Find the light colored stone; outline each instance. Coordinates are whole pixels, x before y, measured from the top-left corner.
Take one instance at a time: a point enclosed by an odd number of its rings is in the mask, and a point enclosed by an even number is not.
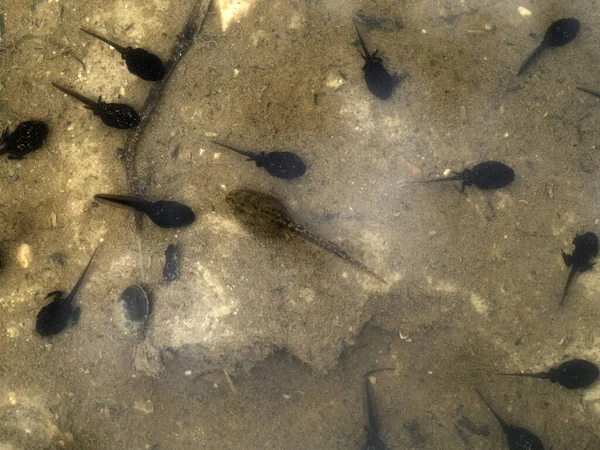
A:
[[[531,16],[532,14],[532,12],[528,9],[522,6],[519,6],[518,9],[520,15],[523,16]]]
[[[30,245],[24,243],[19,246],[17,250],[17,254],[16,258],[19,265],[24,268],[28,268],[32,262],[33,256],[32,250]]]

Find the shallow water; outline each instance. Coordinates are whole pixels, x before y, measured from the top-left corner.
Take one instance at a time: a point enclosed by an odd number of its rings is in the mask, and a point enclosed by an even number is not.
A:
[[[24,120],[46,120],[51,130],[45,146],[19,161],[2,159],[1,182],[0,393],[0,449],[358,449],[365,443],[367,418],[363,374],[387,366],[396,370],[376,374],[374,388],[384,441],[390,449],[507,449],[502,429],[474,392],[477,387],[505,420],[534,432],[549,449],[597,449],[600,387],[571,392],[543,380],[492,376],[493,372],[539,372],[576,357],[600,363],[597,332],[599,280],[596,269],[577,275],[562,310],[557,308],[568,273],[560,252],[572,253],[575,234],[598,230],[598,127],[600,100],[575,88],[600,89],[596,73],[598,19],[593,1],[535,4],[491,0],[311,1],[214,0],[194,41],[163,85],[154,85],[129,74],[118,52],[77,30],[82,25],[122,44],[145,47],[167,61],[196,1],[0,2],[0,68],[0,120],[11,129]],[[252,189],[278,197],[296,222],[339,247],[390,283],[383,283],[295,235],[257,236],[237,221],[225,199],[235,189]],[[106,207],[92,200],[100,192],[182,202],[195,210],[197,222],[182,229],[161,229],[127,209]],[[99,249],[76,301],[82,312],[78,323],[50,340],[35,335],[35,318],[49,291],[71,290],[97,244]],[[146,113],[135,152],[122,152],[134,133],[106,128],[99,119],[52,87],[52,81],[103,101],[125,102]],[[443,176],[487,160],[498,160],[515,169],[516,180],[504,189],[487,191],[454,183],[408,184],[413,180]],[[214,139],[248,151],[293,151],[307,163],[307,174],[294,180],[277,179],[239,155],[211,143]],[[389,100],[378,100],[365,86],[355,21],[367,45],[401,81]],[[567,46],[549,50],[519,78],[516,70],[540,42],[549,23],[565,16],[581,20],[581,35]],[[130,333],[118,298],[133,283],[150,291],[153,311],[142,333]],[[170,243],[181,248],[179,280],[164,282],[165,251]],[[144,109],[149,95],[154,109]]]

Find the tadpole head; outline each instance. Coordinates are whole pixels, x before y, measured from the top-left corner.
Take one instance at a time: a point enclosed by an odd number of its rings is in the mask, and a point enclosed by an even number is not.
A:
[[[142,48],[136,48],[128,47],[123,54],[128,70],[133,74],[144,80],[154,82],[161,81],[167,73],[163,63],[159,57],[149,52]]]
[[[567,18],[558,20],[552,23],[546,32],[543,43],[548,46],[562,46],[570,42],[576,38],[580,30],[580,24],[578,20],[573,18]]]

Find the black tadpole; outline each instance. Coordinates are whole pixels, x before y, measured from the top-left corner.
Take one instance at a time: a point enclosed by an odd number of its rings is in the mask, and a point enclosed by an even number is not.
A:
[[[562,362],[557,368],[552,368],[547,372],[535,373],[531,374],[525,373],[499,373],[496,375],[511,376],[526,377],[542,379],[547,379],[553,383],[557,383],[567,389],[578,389],[585,388],[596,382],[600,374],[598,367],[593,363],[585,360],[577,359]]]
[[[361,55],[365,61],[363,68],[365,81],[370,92],[380,99],[385,100],[391,97],[394,89],[399,83],[397,76],[391,76],[384,66],[382,58],[377,56],[378,50],[370,54],[361,36],[356,23],[354,23],[355,27],[363,53]]]
[[[510,450],[544,450],[544,446],[539,438],[528,430],[524,428],[516,427],[508,423],[499,416],[479,391],[475,389],[476,392],[497,420],[504,432],[507,438],[508,446]]]
[[[23,159],[28,154],[42,147],[46,140],[49,130],[48,126],[45,122],[36,120],[30,120],[19,124],[11,134],[8,127],[5,129],[0,138],[0,144],[2,147],[0,150],[0,155],[4,154],[8,154],[8,159]]]
[[[36,332],[41,336],[50,336],[55,335],[63,331],[71,321],[74,325],[77,321],[79,316],[79,308],[73,308],[73,302],[82,284],[98,248],[96,248],[83,272],[75,285],[69,294],[65,296],[65,292],[61,291],[54,291],[48,294],[45,298],[52,298],[51,302],[40,310],[36,319]]]
[[[367,435],[367,439],[365,444],[362,448],[362,450],[388,450],[380,435],[380,423],[373,391],[369,377],[371,375],[383,371],[396,370],[392,368],[382,368],[370,371],[364,375],[367,401],[368,424],[365,428]]]
[[[141,120],[139,115],[130,105],[119,103],[109,103],[103,102],[100,96],[97,102],[72,90],[52,82],[52,85],[64,93],[78,100],[84,104],[86,108],[91,110],[94,115],[98,115],[104,124],[110,127],[118,129],[129,129],[137,126]]]
[[[80,30],[110,45],[121,54],[126,63],[128,70],[133,74],[144,80],[155,82],[163,79],[166,72],[164,65],[160,58],[144,49],[140,48],[125,47],[117,44],[100,35],[95,32],[80,26]]]
[[[571,268],[560,302],[559,308],[563,306],[565,300],[570,286],[576,273],[582,273],[592,269],[595,263],[591,263],[591,259],[597,257],[599,249],[599,243],[597,235],[591,231],[580,235],[578,233],[572,242],[575,247],[573,254],[566,254],[563,250],[561,252],[565,265]]]
[[[558,20],[552,23],[545,34],[542,42],[521,66],[517,75],[521,75],[532,63],[538,60],[544,50],[549,47],[559,47],[565,45],[575,39],[579,32],[580,28],[580,24],[578,20],[573,18],[567,18]]]
[[[505,187],[513,181],[515,177],[514,170],[508,166],[500,162],[494,161],[485,161],[474,166],[470,169],[466,168],[462,172],[453,176],[435,179],[414,181],[410,184],[417,184],[441,182],[452,181],[463,181],[462,186],[462,191],[467,186],[475,185],[477,187],[484,190],[497,189]]]
[[[306,166],[304,162],[299,156],[292,152],[283,152],[277,151],[265,153],[264,151],[259,153],[237,149],[226,144],[216,141],[211,142],[247,157],[249,161],[254,161],[257,167],[262,167],[271,175],[278,178],[287,179],[292,179],[300,177],[306,173]]]
[[[147,215],[150,220],[159,227],[168,228],[176,228],[190,226],[195,220],[196,216],[192,209],[181,203],[174,201],[169,201],[163,200],[154,202],[138,197],[108,194],[96,194],[93,199],[102,200],[132,208]]]

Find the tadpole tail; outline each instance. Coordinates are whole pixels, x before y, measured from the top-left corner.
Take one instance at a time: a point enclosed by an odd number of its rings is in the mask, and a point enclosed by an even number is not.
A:
[[[365,382],[367,401],[368,425],[368,431],[370,435],[379,436],[379,419],[375,400],[372,386],[368,376],[365,376]]]
[[[99,200],[103,200],[132,208],[142,212],[147,212],[152,203],[148,201],[138,197],[118,195],[108,194],[96,194],[93,199]]]
[[[256,154],[253,152],[241,150],[237,149],[225,144],[218,141],[211,141],[214,143],[220,146],[224,147],[237,153],[252,159],[256,157]]]
[[[478,390],[479,389],[475,389],[476,392],[488,408],[490,411],[495,417],[505,432],[506,432],[511,429],[511,426],[498,415],[487,401],[483,396]]]
[[[64,87],[53,82],[51,84],[56,88],[68,95],[78,100],[83,103],[87,106],[93,109],[93,108],[97,106],[97,102],[78,93],[70,89]]]
[[[364,54],[363,57],[367,61],[370,57],[371,56],[367,49],[367,48],[362,38],[358,28],[356,24],[356,22],[354,22],[355,27],[359,40],[361,46]]]
[[[576,272],[578,271],[576,269],[573,265],[572,267],[568,277],[563,293],[559,306],[559,310],[561,309],[563,305],[566,298],[567,293]]]
[[[591,90],[581,87],[577,86],[576,88],[581,91],[585,92],[591,95],[598,97],[600,97],[600,92],[595,91]]]
[[[87,272],[98,249],[98,247],[97,246],[90,258],[90,259],[83,272],[79,278],[76,284],[71,291],[67,297],[67,301],[72,302],[74,299],[83,282]]]
[[[339,247],[335,244],[313,233],[304,226],[288,220],[286,224],[288,228],[297,233],[306,240],[339,257],[358,269],[361,270],[384,284],[389,285],[389,282],[378,275],[359,261],[350,256],[347,252]]]
[[[521,75],[528,67],[536,61],[538,60],[542,53],[545,48],[545,44],[541,44],[541,45],[537,47],[535,51],[524,61],[519,70],[517,74],[517,76]]]
[[[90,30],[83,27],[79,27],[81,31],[85,32],[85,33],[102,41],[113,47],[113,48],[123,55],[126,51],[126,48],[113,42],[102,36]]]
[[[454,176],[431,179],[412,181],[408,182],[411,184],[416,184],[433,183],[437,182],[456,181],[461,181],[465,180],[465,179],[464,175],[456,175]]]
[[[549,377],[549,373],[544,372],[542,373],[529,374],[527,373],[495,373],[495,375],[504,376],[509,376],[526,377],[542,379],[548,379]]]

